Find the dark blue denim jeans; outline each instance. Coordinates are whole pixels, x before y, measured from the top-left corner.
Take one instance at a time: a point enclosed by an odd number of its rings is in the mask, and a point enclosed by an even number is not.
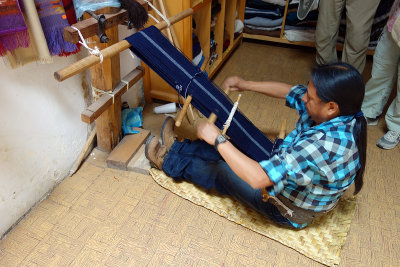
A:
[[[175,142],[171,147],[169,152],[165,158],[162,167],[163,171],[169,176],[175,179],[182,179],[189,181],[206,189],[214,188],[220,193],[224,195],[229,195],[244,204],[264,215],[276,223],[280,225],[292,227],[292,224],[284,217],[280,213],[276,207],[268,202],[263,202],[261,194],[261,189],[255,189],[236,175],[213,147],[203,141],[198,140],[191,142],[189,139],[182,142]]]

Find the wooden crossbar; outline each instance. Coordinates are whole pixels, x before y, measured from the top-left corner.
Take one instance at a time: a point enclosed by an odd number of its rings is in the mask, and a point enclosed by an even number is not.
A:
[[[76,22],[73,26],[79,30],[85,39],[92,36],[97,35],[98,31],[98,21],[94,18],[89,18],[82,21]],[[104,14],[106,20],[105,29],[109,29],[120,24],[128,19],[128,13],[126,9],[122,9],[116,13],[110,14]],[[78,31],[73,28],[69,26],[64,28],[63,33],[64,40],[65,40],[71,43],[76,43],[81,40]],[[147,2],[143,0],[136,0],[148,11],[151,9]]]
[[[81,113],[81,120],[86,123],[90,124],[96,120],[99,116],[113,104],[113,97],[108,94],[103,94],[101,97],[88,107]],[[144,76],[145,71],[143,67],[139,66],[125,76],[122,80],[128,82],[126,83],[121,81],[112,92],[115,98],[120,97],[131,87]]]
[[[94,55],[90,55],[64,68],[55,72],[54,76],[56,80],[61,82],[99,63],[100,63],[100,58]],[[103,58],[108,58],[116,55],[130,47],[130,44],[125,40],[123,40],[110,46],[100,51],[102,52]],[[171,25],[193,14],[193,8],[189,8],[169,18],[168,19]],[[156,24],[155,26],[160,30],[164,29],[168,26],[167,22],[163,21]]]

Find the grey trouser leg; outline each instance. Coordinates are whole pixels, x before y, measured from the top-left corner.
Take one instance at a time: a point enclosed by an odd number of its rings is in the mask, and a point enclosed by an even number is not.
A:
[[[319,11],[315,37],[316,41],[316,61],[318,65],[325,64],[337,61],[337,55],[336,46],[339,29],[341,14],[346,0],[320,0],[318,12]]]
[[[386,26],[379,40],[374,54],[372,71],[370,80],[366,83],[366,90],[364,100],[362,105],[362,109],[366,117],[373,118],[381,115],[393,89],[396,76],[396,73],[400,78],[400,48],[393,39],[391,35],[387,30]],[[397,95],[390,105],[385,117],[386,123],[389,130],[400,132],[400,80],[398,77],[397,86]]]
[[[358,69],[361,73],[364,69],[366,58],[366,52],[368,47],[373,19],[380,1],[378,0],[321,0],[319,4],[319,14],[316,32],[317,64],[324,64],[337,61],[336,45],[342,9],[346,7],[346,33],[342,56],[342,61],[349,63]]]
[[[378,0],[346,0],[346,34],[342,57],[342,61],[347,62],[351,64],[358,69],[361,74],[364,70],[366,59],[366,51],[367,51],[370,38],[373,19],[380,1]]]

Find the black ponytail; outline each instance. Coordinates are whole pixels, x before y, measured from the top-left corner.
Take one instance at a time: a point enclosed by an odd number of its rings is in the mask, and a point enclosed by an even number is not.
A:
[[[363,185],[363,176],[365,168],[366,160],[367,137],[367,128],[366,130],[367,125],[366,120],[364,116],[361,116],[357,117],[356,115],[356,123],[355,123],[353,135],[357,146],[359,155],[359,159],[361,166],[359,170],[357,171],[355,179],[355,186],[354,195],[356,195],[361,189]]]
[[[365,92],[365,86],[362,77],[356,68],[349,64],[340,62],[317,66],[312,70],[312,80],[316,88],[317,94],[320,99],[325,102],[329,102],[332,101],[338,104],[340,112],[340,116],[345,116],[354,115],[356,121],[355,124],[353,134],[358,151],[361,168],[357,171],[355,179],[355,188],[354,195],[360,191],[363,185],[363,177],[366,161],[366,153],[367,139],[366,120],[360,111]]]

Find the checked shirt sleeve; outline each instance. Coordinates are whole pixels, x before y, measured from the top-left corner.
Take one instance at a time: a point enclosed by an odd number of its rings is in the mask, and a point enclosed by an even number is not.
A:
[[[284,152],[274,155],[271,159],[260,162],[260,164],[274,185],[268,188],[267,189],[270,195],[275,196],[282,192],[283,188],[298,188],[299,186],[304,187],[310,184],[316,177],[320,177],[320,169],[317,164],[318,161],[324,161],[323,156],[320,152],[321,148],[317,143],[305,140],[301,142],[292,148]]]
[[[307,91],[307,87],[306,87],[302,85],[297,85],[293,87],[292,87],[286,97],[286,106],[291,107],[289,108],[297,109],[300,115],[306,111],[304,103],[302,100],[302,98]]]

